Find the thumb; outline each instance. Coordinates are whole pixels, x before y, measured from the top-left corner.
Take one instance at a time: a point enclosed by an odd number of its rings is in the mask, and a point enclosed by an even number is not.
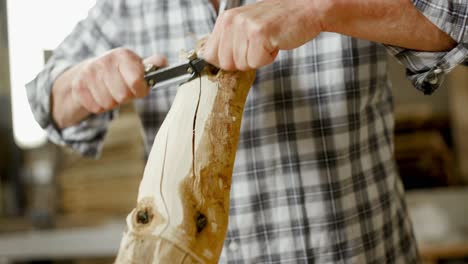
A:
[[[151,64],[157,67],[162,67],[167,66],[167,61],[166,57],[162,55],[156,54],[157,55],[153,55],[143,60],[143,63],[146,64]]]

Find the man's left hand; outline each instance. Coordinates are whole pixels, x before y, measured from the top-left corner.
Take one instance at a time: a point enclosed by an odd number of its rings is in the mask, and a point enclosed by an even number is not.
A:
[[[226,70],[246,70],[258,68],[273,62],[278,54],[279,50],[287,50],[296,48],[315,38],[322,30],[321,15],[319,5],[326,1],[304,0],[267,0],[225,11],[218,17],[214,29],[201,53],[202,57],[207,61]]]

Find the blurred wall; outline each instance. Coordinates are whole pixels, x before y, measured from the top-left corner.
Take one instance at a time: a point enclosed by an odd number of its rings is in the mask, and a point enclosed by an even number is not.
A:
[[[11,118],[10,87],[9,60],[8,43],[7,21],[6,0],[0,0],[0,143],[5,142],[5,136],[6,130],[11,130],[12,124]]]
[[[9,87],[10,83],[9,68],[8,44],[7,23],[6,4],[6,0],[0,0],[0,96],[5,95],[9,95]]]

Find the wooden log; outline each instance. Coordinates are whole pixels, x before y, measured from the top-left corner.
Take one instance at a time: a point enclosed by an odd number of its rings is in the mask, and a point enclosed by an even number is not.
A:
[[[228,223],[230,188],[233,167],[239,136],[241,120],[246,97],[255,77],[255,72],[228,72],[220,71],[215,74],[206,70],[201,77],[180,86],[175,99],[167,116],[158,132],[146,166],[143,178],[140,184],[137,207],[127,216],[127,226],[116,261],[118,263],[217,263],[222,249]]]

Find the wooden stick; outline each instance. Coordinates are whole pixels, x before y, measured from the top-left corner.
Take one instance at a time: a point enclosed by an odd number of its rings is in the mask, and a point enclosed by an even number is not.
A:
[[[158,132],[139,188],[138,205],[127,217],[127,228],[122,241],[116,263],[217,263],[223,246],[228,222],[231,178],[238,141],[242,115],[246,97],[255,77],[255,72],[228,72],[220,71],[216,74],[205,71],[202,76],[179,87],[176,97],[167,116]]]

